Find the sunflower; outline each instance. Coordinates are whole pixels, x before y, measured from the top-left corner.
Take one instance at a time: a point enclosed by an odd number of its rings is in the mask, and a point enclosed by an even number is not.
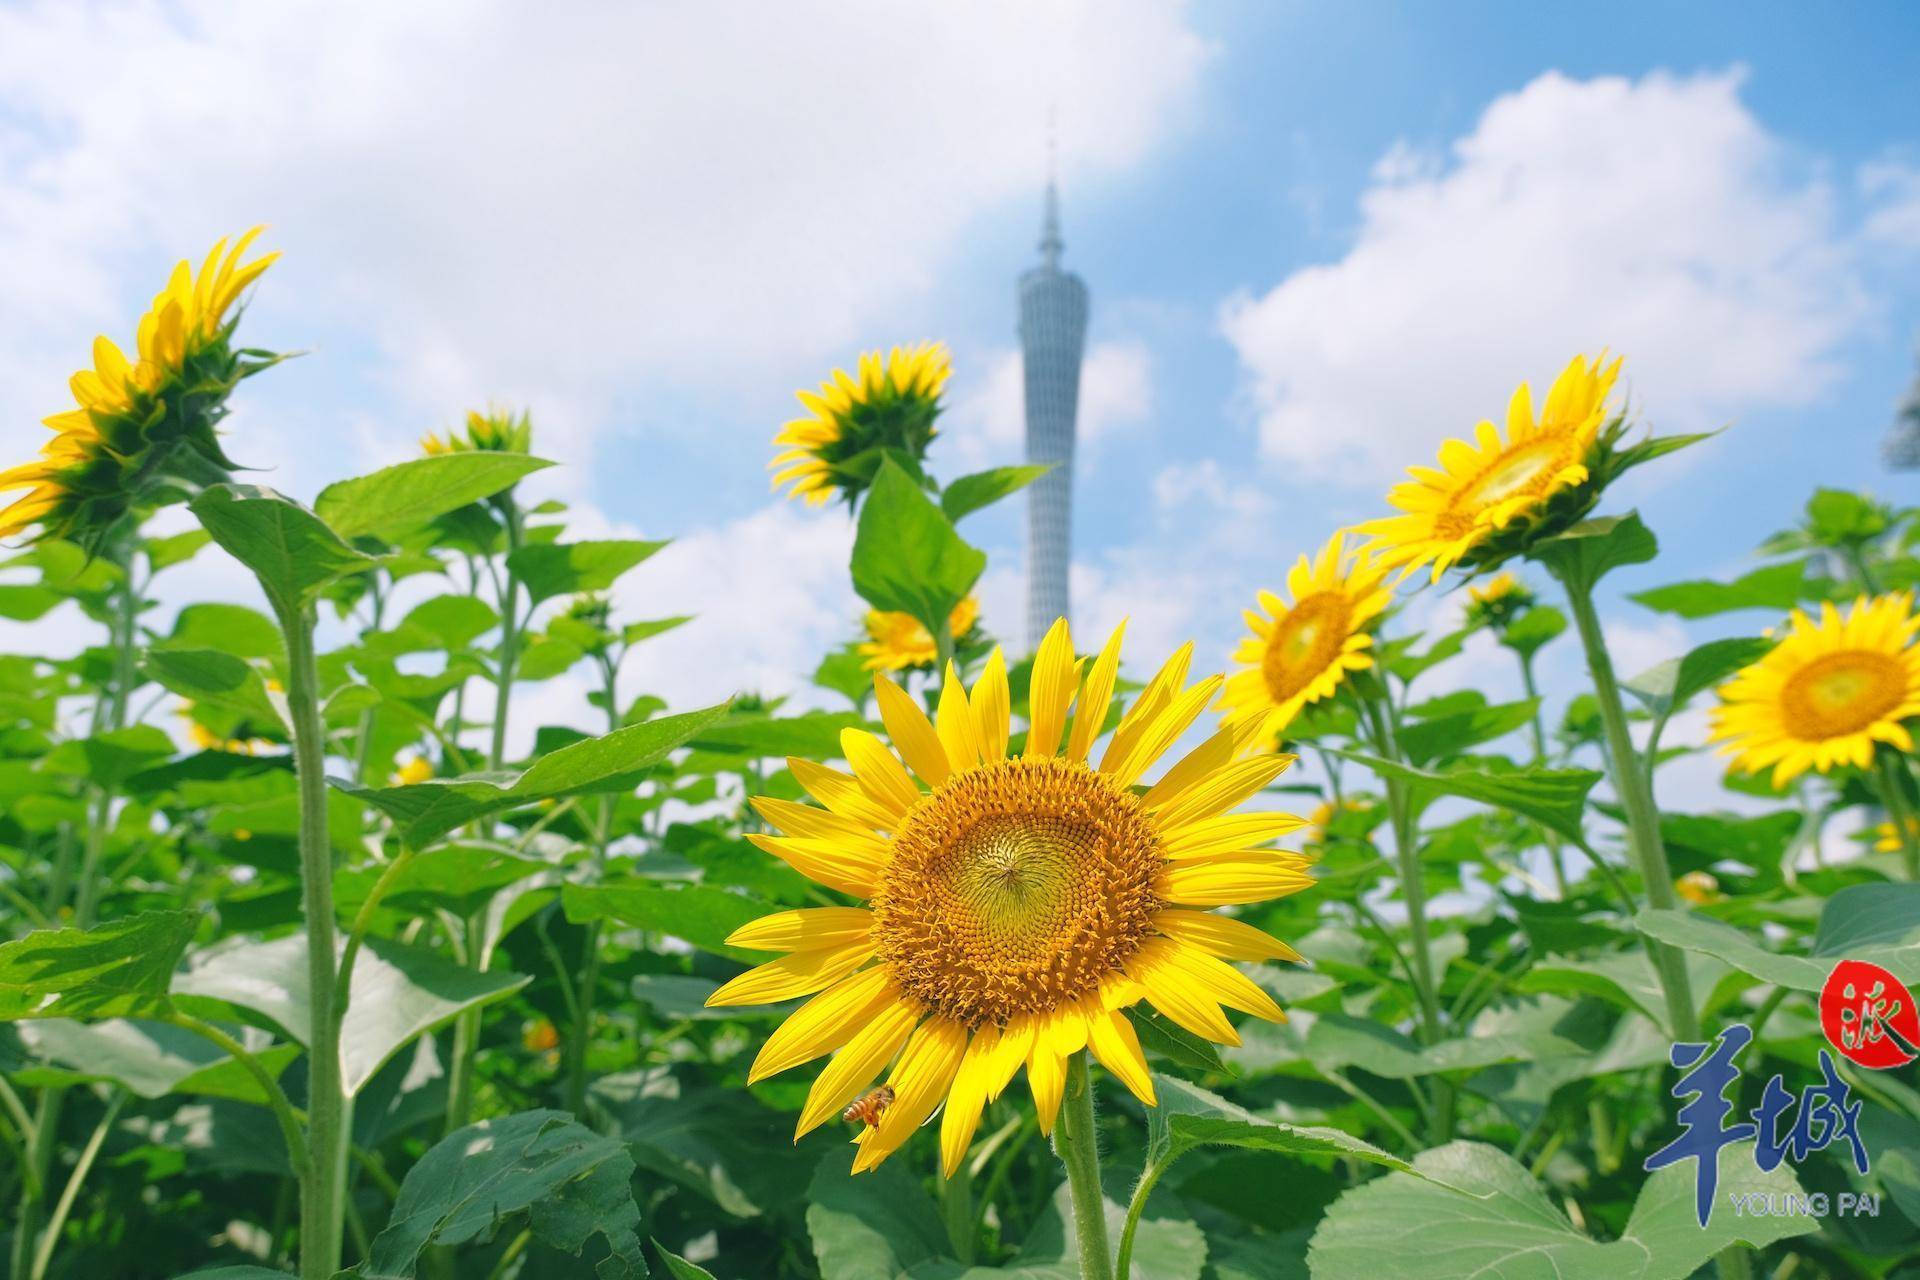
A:
[[[0,491],[29,490],[0,513],[0,537],[18,533],[37,523],[51,536],[76,537],[97,543],[132,506],[169,481],[198,484],[222,481],[233,466],[220,450],[213,428],[224,415],[227,396],[240,380],[278,362],[280,357],[230,347],[238,316],[229,317],[244,290],[279,257],[276,252],[245,263],[242,259],[263,228],[254,228],[232,244],[217,242],[196,274],[188,260],[179,262],[137,327],[134,360],[104,335],[94,339],[92,365],[70,378],[77,406],[43,420],[55,433],[38,460],[0,473]]]
[[[390,777],[390,785],[397,786],[415,785],[429,781],[436,775],[432,762],[423,756],[416,755],[396,768]]]
[[[1502,632],[1537,601],[1529,586],[1511,572],[1503,571],[1482,582],[1469,582],[1467,588],[1469,599],[1465,617],[1469,625],[1490,627]]]
[[[1920,627],[1910,591],[1870,599],[1861,595],[1843,618],[1832,603],[1823,603],[1818,623],[1797,608],[1790,616],[1786,638],[1720,689],[1721,705],[1712,709],[1709,741],[1722,743],[1721,753],[1734,756],[1736,766],[1749,773],[1771,766],[1775,787],[1812,768],[1824,773],[1839,765],[1870,766],[1877,742],[1911,753],[1914,744],[1904,721],[1920,713],[1920,647],[1911,643]]]
[[[870,639],[856,646],[866,670],[896,672],[909,669],[934,667],[938,660],[938,647],[935,639],[918,619],[904,612],[868,610],[863,623]],[[978,601],[969,595],[962,599],[949,614],[949,636],[957,642],[973,629],[979,614]]]
[[[1227,725],[1244,729],[1253,741],[1267,741],[1284,729],[1304,705],[1333,695],[1349,672],[1372,667],[1370,626],[1391,602],[1383,569],[1374,565],[1367,556],[1346,551],[1344,534],[1334,534],[1313,561],[1303,554],[1286,579],[1291,605],[1272,592],[1259,593],[1260,610],[1243,612],[1251,632],[1234,652],[1234,660],[1247,666],[1227,680],[1221,701]]]
[[[1684,873],[1675,880],[1675,893],[1683,900],[1694,905],[1706,905],[1721,900],[1720,887],[1717,878],[1705,870],[1694,870]]]
[[[427,434],[420,439],[423,451],[428,457],[463,452],[499,452],[525,454],[530,452],[532,428],[530,412],[524,411],[517,415],[491,407],[486,412],[468,411],[464,433],[450,430],[443,435]]]
[[[1894,822],[1889,821],[1877,825],[1871,834],[1876,838],[1873,847],[1877,852],[1901,852],[1906,848],[1906,844]],[[1910,820],[1907,825],[1909,834],[1920,838],[1920,820]]]
[[[934,423],[941,409],[940,396],[951,374],[950,356],[943,342],[927,342],[906,349],[896,347],[884,356],[878,351],[865,352],[857,362],[856,375],[837,368],[818,390],[795,393],[809,414],[787,423],[773,439],[781,449],[769,465],[773,487],[815,506],[829,501],[837,490],[851,504],[870,483],[875,472],[889,452],[917,466],[935,434]]]
[[[1278,1021],[1282,1010],[1228,960],[1299,959],[1289,946],[1248,925],[1202,909],[1287,895],[1311,885],[1305,857],[1259,847],[1302,823],[1290,814],[1231,812],[1285,770],[1290,756],[1239,757],[1237,734],[1223,729],[1176,763],[1151,787],[1135,789],[1142,775],[1198,718],[1220,688],[1220,676],[1186,685],[1191,644],[1176,652],[1120,719],[1095,767],[1091,753],[1113,699],[1123,627],[1115,632],[1082,681],[1064,619],[1050,630],[1034,659],[1027,738],[1021,754],[1009,755],[1010,694],[1003,655],[996,647],[971,692],[963,689],[950,663],[934,719],[886,675],[875,677],[878,706],[895,750],[864,730],[842,731],[850,773],[791,758],[792,773],[824,808],[757,796],[757,811],[783,835],[749,838],[805,875],[868,904],[783,911],[743,926],[729,944],[788,954],[740,974],[709,997],[709,1005],[761,1004],[812,996],[769,1037],[749,1071],[753,1081],[833,1053],[806,1099],[795,1140],[847,1107],[889,1063],[893,1102],[857,1136],[856,1172],[877,1166],[943,1104],[941,1161],[950,1174],[964,1155],[984,1108],[1025,1065],[1043,1133],[1053,1130],[1070,1056],[1084,1047],[1149,1106],[1156,1096],[1127,1008],[1144,999],[1177,1024],[1216,1043],[1239,1043],[1221,1006]]]
[[[1478,423],[1474,441],[1448,440],[1439,452],[1440,469],[1409,467],[1411,481],[1399,483],[1388,495],[1389,503],[1404,513],[1357,526],[1384,564],[1410,574],[1431,563],[1433,581],[1458,562],[1493,564],[1520,549],[1497,536],[1504,529],[1538,533],[1557,531],[1588,513],[1608,479],[1641,458],[1616,455],[1612,447],[1623,429],[1617,419],[1609,429],[1606,403],[1623,362],[1578,356],[1558,375],[1536,420],[1529,385],[1522,382],[1510,399],[1505,438],[1491,420]]]

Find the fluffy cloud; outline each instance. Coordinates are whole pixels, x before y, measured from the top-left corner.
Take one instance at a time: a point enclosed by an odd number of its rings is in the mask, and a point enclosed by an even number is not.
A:
[[[1574,352],[1608,347],[1626,354],[1632,392],[1666,427],[1711,425],[1752,407],[1805,402],[1830,380],[1834,350],[1865,310],[1824,185],[1790,178],[1787,151],[1741,104],[1739,74],[1576,81],[1552,72],[1492,104],[1445,158],[1398,146],[1376,167],[1350,251],[1338,262],[1299,271],[1265,293],[1238,297],[1223,309],[1223,325],[1245,368],[1266,456],[1369,486],[1503,407],[1514,382],[1531,377],[1537,392]]]
[[[780,361],[803,369],[859,340],[875,318],[925,295],[973,218],[1039,182],[1042,123],[1056,100],[1064,154],[1088,174],[1128,166],[1178,126],[1208,51],[1177,4],[997,3],[902,10],[878,0],[821,6],[596,3],[553,10],[490,2],[231,5],[133,0],[42,2],[0,11],[0,245],[10,304],[0,325],[0,418],[30,423],[63,399],[62,381],[98,328],[121,333],[171,257],[253,220],[269,220],[287,257],[259,298],[256,333],[331,351],[330,379],[357,376],[337,358],[368,356],[383,417],[429,422],[486,392],[542,404],[544,441],[580,460],[595,430],[630,396],[734,389],[743,368]],[[257,394],[300,437],[327,439],[265,389]]]

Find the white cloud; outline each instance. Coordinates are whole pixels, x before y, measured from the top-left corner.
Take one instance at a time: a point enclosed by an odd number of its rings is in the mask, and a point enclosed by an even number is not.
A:
[[[1376,168],[1351,249],[1339,262],[1302,269],[1263,294],[1242,295],[1222,308],[1222,325],[1243,362],[1266,456],[1370,487],[1502,409],[1515,382],[1529,377],[1537,394],[1573,353],[1607,347],[1626,354],[1633,396],[1663,426],[1714,424],[1754,407],[1805,402],[1830,382],[1835,349],[1865,310],[1824,185],[1787,176],[1791,156],[1739,101],[1740,73],[1576,81],[1552,72],[1495,101],[1444,159],[1397,146]]]
[[[255,219],[274,223],[271,243],[288,254],[259,292],[252,336],[319,348],[334,380],[367,353],[386,405],[381,438],[406,438],[488,393],[541,405],[544,445],[558,440],[576,462],[621,398],[692,387],[739,395],[743,372],[779,361],[772,383],[869,338],[869,327],[924,295],[979,214],[1038,187],[1048,106],[1057,102],[1062,154],[1085,175],[1126,167],[1179,127],[1208,51],[1179,5],[999,2],[902,11],[879,0],[820,6],[599,3],[552,10],[497,1],[254,5],[123,0],[70,4],[46,0],[0,11],[0,259],[8,262],[8,304],[0,328],[0,417],[28,423],[62,402],[64,379],[97,329],[122,335],[171,260]],[[262,383],[256,399],[283,423],[300,412]],[[298,425],[309,449],[338,435]]]
[[[1022,357],[1017,348],[992,353],[981,376],[972,380],[970,390],[956,399],[943,427],[944,445],[955,465],[963,469],[1017,462],[1025,457],[1025,420]],[[1129,338],[1093,343],[1088,347],[1082,367],[1079,410],[1076,422],[1077,462],[1090,466],[1097,462],[1100,447],[1121,431],[1147,422],[1154,408],[1152,355],[1143,341]]]
[[[1871,206],[1863,228],[1864,234],[1874,241],[1905,249],[1920,249],[1920,169],[1898,160],[1889,159],[1865,165],[1860,172],[1860,187]]]

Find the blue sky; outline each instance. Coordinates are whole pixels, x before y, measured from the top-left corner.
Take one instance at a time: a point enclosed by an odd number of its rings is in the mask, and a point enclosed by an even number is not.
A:
[[[1907,5],[1609,5],[1604,15],[1523,5],[985,4],[932,12],[848,3],[813,7],[581,6],[559,24],[509,5],[416,6],[0,5],[0,255],[11,277],[0,334],[0,442],[24,454],[96,330],[122,335],[172,259],[258,220],[287,255],[258,291],[248,335],[313,354],[250,385],[233,421],[235,455],[275,466],[265,480],[307,497],[328,480],[407,455],[419,434],[492,397],[529,405],[585,530],[678,538],[625,592],[635,614],[698,612],[703,620],[642,658],[632,680],[693,699],[745,686],[785,690],[851,623],[844,517],[773,503],[761,465],[794,390],[869,346],[944,336],[958,365],[938,459],[949,472],[1018,458],[1012,281],[1034,256],[1049,111],[1058,117],[1067,255],[1094,295],[1086,447],[1077,479],[1076,609],[1089,627],[1131,614],[1143,650],[1195,636],[1207,662],[1224,663],[1243,603],[1340,524],[1372,514],[1393,475],[1586,348],[1623,350],[1637,408],[1667,430],[1732,425],[1722,438],[1628,486],[1669,551],[1644,581],[1729,572],[1819,484],[1863,486],[1912,502],[1913,479],[1882,474],[1876,453],[1920,334],[1920,12]],[[1011,504],[968,527],[991,552],[985,622],[1018,641],[1020,511]],[[1671,655],[1700,634],[1616,603],[1608,616],[1628,670]],[[178,590],[246,596],[231,568],[209,560],[183,573]],[[1498,656],[1475,651],[1451,679],[1493,679]],[[557,717],[582,695],[563,680],[544,693]]]

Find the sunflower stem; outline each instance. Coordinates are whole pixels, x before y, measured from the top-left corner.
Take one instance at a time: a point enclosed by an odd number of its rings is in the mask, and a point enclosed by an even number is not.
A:
[[[950,1243],[958,1260],[970,1267],[976,1256],[971,1171],[964,1161],[951,1177],[938,1177],[941,1210]]]
[[[1920,826],[1907,791],[1907,782],[1911,775],[1900,755],[1890,748],[1882,747],[1875,757],[1875,779],[1903,856],[1906,876],[1909,881],[1920,881]]]
[[[1055,1130],[1054,1147],[1067,1173],[1078,1244],[1082,1280],[1113,1280],[1114,1275],[1100,1175],[1095,1126],[1095,1106],[1086,1050],[1070,1056],[1060,1117]]]
[[[332,892],[333,862],[328,832],[324,732],[320,715],[312,610],[305,603],[276,601],[288,659],[287,701],[291,715],[300,804],[299,848],[307,940],[310,1013],[307,1104],[309,1175],[301,1181],[301,1280],[330,1280],[341,1265],[347,1144],[347,1108],[340,1064],[335,911]]]
[[[1531,655],[1524,653],[1517,653],[1525,695],[1534,705],[1530,721],[1531,735],[1534,748],[1534,764],[1539,767],[1546,767],[1549,755],[1540,706],[1540,698]],[[1542,826],[1541,831],[1547,847],[1551,867],[1560,898],[1565,901],[1569,892],[1563,851],[1558,836]]]

